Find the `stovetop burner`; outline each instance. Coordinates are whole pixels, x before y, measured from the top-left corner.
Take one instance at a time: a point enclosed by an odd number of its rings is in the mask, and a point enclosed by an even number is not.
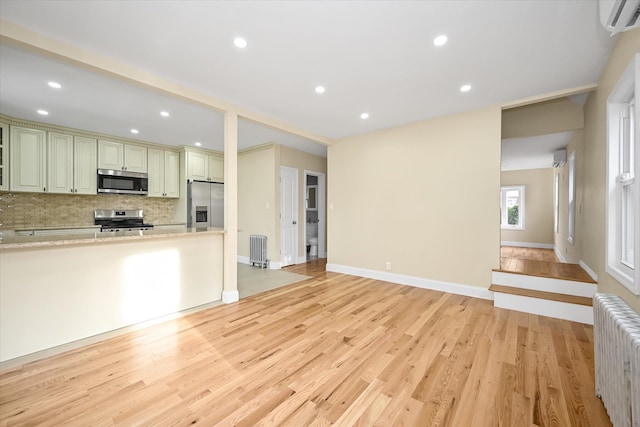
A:
[[[101,226],[101,231],[108,231],[112,232],[121,231],[144,230],[153,229],[153,225],[144,223],[143,210],[94,210],[94,224]]]

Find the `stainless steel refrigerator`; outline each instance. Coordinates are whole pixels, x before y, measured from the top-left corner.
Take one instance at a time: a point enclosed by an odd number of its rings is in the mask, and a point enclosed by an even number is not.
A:
[[[187,226],[199,228],[213,227],[224,228],[224,184],[220,183],[214,183],[203,181],[194,181],[190,180],[188,183],[187,196]]]

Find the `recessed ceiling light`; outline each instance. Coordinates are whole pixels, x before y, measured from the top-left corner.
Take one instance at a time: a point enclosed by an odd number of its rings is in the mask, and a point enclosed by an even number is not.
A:
[[[131,129],[130,132],[134,134],[138,134],[139,133],[138,129]]]
[[[246,39],[239,37],[238,37],[234,39],[234,45],[239,48],[244,48],[247,46],[247,42]]]
[[[170,115],[170,113],[166,111],[162,111],[161,110],[160,115],[164,117],[169,117]]]
[[[445,35],[439,35],[433,40],[433,44],[436,46],[441,46],[447,43],[448,37]]]
[[[369,117],[369,113],[365,112],[360,115],[361,119],[368,119]]]
[[[321,86],[316,86],[315,91],[316,93],[321,94],[325,92],[325,87]]]
[[[41,115],[45,115],[45,116],[49,114],[48,111],[40,109],[36,111],[38,112],[37,113]]]
[[[195,142],[194,145],[200,147],[202,145],[201,142]]]
[[[53,81],[48,82],[48,84],[49,86],[56,89],[60,89],[61,88],[61,84],[58,83]]]
[[[462,86],[461,85],[460,90],[462,92],[467,92],[471,90],[471,85],[467,84],[466,84]]]

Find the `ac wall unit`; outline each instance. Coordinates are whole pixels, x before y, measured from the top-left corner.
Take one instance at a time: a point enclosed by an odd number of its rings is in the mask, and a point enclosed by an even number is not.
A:
[[[612,36],[623,31],[640,27],[640,22],[639,18],[640,12],[640,0],[599,0],[600,18],[602,24],[608,32],[609,30]]]
[[[566,162],[566,150],[559,150],[555,152],[554,151],[554,156],[553,167],[556,168],[562,167]]]

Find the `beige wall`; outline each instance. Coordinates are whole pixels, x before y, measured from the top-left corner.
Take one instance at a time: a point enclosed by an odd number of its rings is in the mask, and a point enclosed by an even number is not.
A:
[[[504,139],[535,136],[556,133],[583,128],[584,124],[583,107],[566,98],[557,99],[516,108],[504,110],[502,114],[502,138]]]
[[[298,256],[303,257],[306,253],[306,247],[304,243],[304,225],[302,221],[304,217],[304,171],[309,170],[326,173],[326,158],[314,155],[277,144],[271,143],[255,148],[238,152],[238,217],[239,227],[238,256],[249,257],[249,235],[254,234],[266,235],[268,239],[268,258],[273,262],[280,262],[280,189],[279,184],[280,166],[288,166],[298,170],[299,180],[299,241]]]
[[[584,240],[584,233],[585,227],[583,203],[583,186],[581,184],[590,172],[584,168],[584,133],[581,129],[574,132],[567,146],[567,163],[563,166],[554,170],[554,175],[559,175],[559,222],[558,233],[554,233],[554,245],[556,250],[562,257],[564,262],[573,263],[578,263],[582,258],[582,248]],[[576,159],[576,191],[575,230],[573,243],[568,241],[568,211],[569,173],[568,158],[575,151]]]
[[[383,271],[387,261],[392,262],[392,273],[488,288],[491,282],[491,269],[499,267],[500,228],[499,223],[500,152],[500,132],[501,110],[496,107],[452,115],[343,139],[329,147],[328,170],[328,262],[332,264]]]
[[[273,261],[279,260],[279,239],[275,239],[279,232],[275,227],[277,214],[279,207],[276,201],[276,175],[275,148],[273,143],[238,153],[238,225],[239,229],[238,236],[238,256],[249,257],[250,253],[249,244],[249,236],[255,234],[267,236],[267,250],[268,258]]]
[[[553,200],[553,181],[554,177],[552,168],[508,171],[501,172],[501,186],[520,185],[525,185],[525,230],[501,230],[501,241],[541,244],[553,244],[554,240],[553,227],[554,223]]]
[[[617,294],[626,300],[636,311],[640,311],[640,296],[635,296],[605,272],[605,251],[606,161],[606,104],[609,94],[628,65],[633,55],[640,49],[640,28],[628,32],[622,33],[598,82],[598,89],[590,95],[585,106],[585,130],[583,168],[587,172],[578,184],[584,195],[583,207],[585,225],[581,231],[582,245],[582,259],[598,275],[599,283],[599,291]]]
[[[284,146],[280,146],[280,166],[287,166],[298,170],[298,203],[299,207],[298,212],[299,223],[298,234],[298,257],[302,257],[306,256],[306,245],[304,241],[304,224],[303,220],[305,212],[305,179],[304,170],[325,173],[327,170],[327,159],[323,157],[304,152]]]

